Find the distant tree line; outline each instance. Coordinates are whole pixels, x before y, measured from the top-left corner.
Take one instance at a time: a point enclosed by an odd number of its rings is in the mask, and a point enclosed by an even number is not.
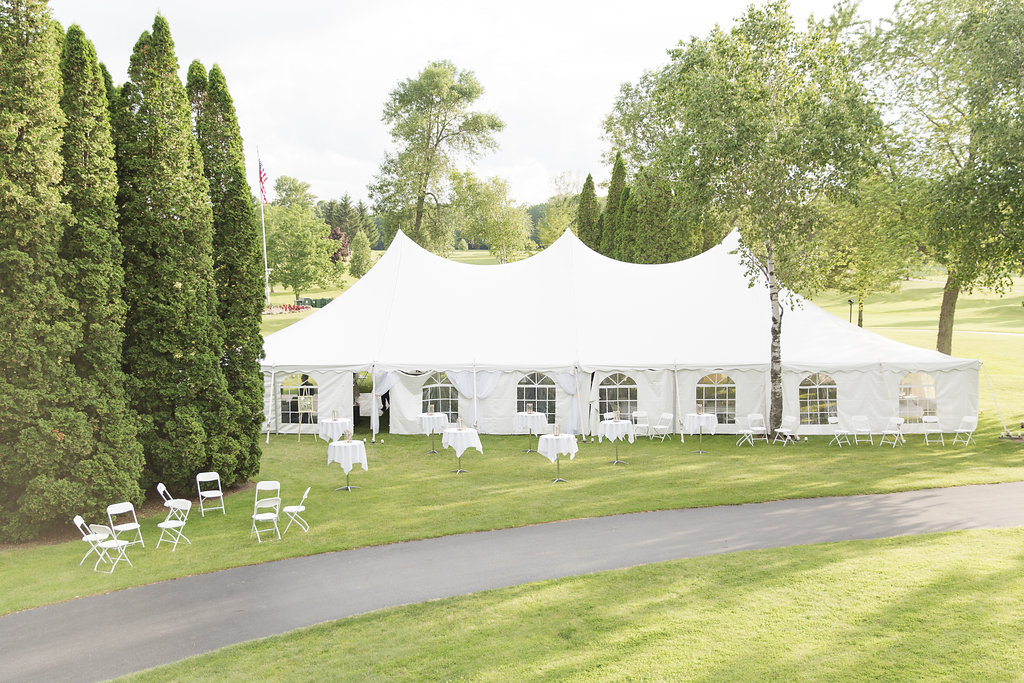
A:
[[[159,16],[136,44],[129,66],[129,81],[117,88],[78,25],[62,32],[42,0],[0,4],[0,293],[0,541],[26,540],[67,522],[73,514],[99,514],[107,504],[127,499],[136,503],[159,481],[186,496],[198,471],[217,470],[227,486],[242,482],[259,471],[263,392],[260,370],[263,291],[258,226],[245,170],[237,119],[222,71],[215,65],[208,74],[197,61],[190,67],[187,91],[177,75],[178,65],[166,19]]]

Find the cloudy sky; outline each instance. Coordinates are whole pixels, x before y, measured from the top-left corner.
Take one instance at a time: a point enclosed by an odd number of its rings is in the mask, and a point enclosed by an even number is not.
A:
[[[555,178],[568,172],[581,180],[590,172],[601,183],[611,172],[603,163],[602,119],[609,113],[620,86],[667,62],[666,50],[694,35],[703,36],[717,23],[727,27],[749,4],[749,0],[629,0],[625,2],[538,0],[496,3],[485,0],[380,0],[373,2],[290,0],[213,1],[209,0],[50,0],[54,15],[66,27],[77,22],[91,39],[118,84],[126,80],[129,57],[136,41],[160,11],[170,25],[183,78],[192,59],[199,59],[208,69],[216,62],[224,72],[239,115],[251,185],[256,189],[256,146],[271,178],[287,174],[311,183],[314,194],[325,200],[347,193],[362,200],[386,150],[392,149],[389,131],[380,120],[383,103],[399,81],[416,76],[429,62],[448,58],[459,68],[474,71],[486,90],[477,108],[498,114],[507,124],[498,137],[500,149],[475,164],[477,174],[507,178],[517,201],[529,204],[541,202],[554,193]],[[822,18],[830,12],[831,1],[795,0],[790,7],[801,26],[811,12]],[[875,19],[891,12],[893,0],[863,0],[860,14]]]

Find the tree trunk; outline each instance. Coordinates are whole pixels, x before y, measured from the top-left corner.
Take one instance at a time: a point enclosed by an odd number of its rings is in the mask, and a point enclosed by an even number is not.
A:
[[[863,328],[864,310],[864,302],[862,297],[858,297],[858,327]]]
[[[414,235],[413,239],[419,244],[425,248],[430,249],[430,245],[426,244],[422,234],[421,233],[421,228],[424,211],[425,199],[425,195],[420,195],[417,199],[415,215],[414,229],[413,230]]]
[[[940,310],[936,349],[940,352],[948,355],[952,355],[952,340],[955,310],[958,297],[961,287],[948,275],[944,289]]]
[[[766,272],[772,311],[771,332],[770,383],[769,428],[773,431],[781,426],[783,403],[782,370],[781,365],[781,343],[783,308],[779,300],[779,285],[775,273],[770,246],[767,250],[767,257]]]

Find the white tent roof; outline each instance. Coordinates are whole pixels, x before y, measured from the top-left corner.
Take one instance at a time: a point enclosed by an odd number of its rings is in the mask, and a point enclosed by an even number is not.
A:
[[[765,285],[750,286],[736,250],[739,236],[734,232],[720,245],[689,260],[659,265],[628,264],[609,259],[588,248],[569,230],[553,244],[530,258],[509,264],[484,266],[459,263],[433,255],[399,232],[386,252],[363,278],[323,309],[266,338],[263,368],[290,371],[321,369],[357,370],[370,368],[412,370],[504,369],[549,371],[577,367],[584,371],[625,369],[722,369],[767,368],[770,356],[770,305]],[[979,367],[979,361],[956,358],[895,342],[841,320],[795,294],[798,307],[783,313],[782,363],[790,370],[817,371],[894,369],[930,371]]]

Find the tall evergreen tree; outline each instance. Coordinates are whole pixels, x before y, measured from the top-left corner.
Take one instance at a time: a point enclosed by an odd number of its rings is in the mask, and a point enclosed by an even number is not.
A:
[[[635,250],[635,244],[638,236],[637,231],[637,224],[639,216],[639,211],[636,200],[632,195],[630,186],[625,186],[620,199],[618,214],[616,218],[613,250],[609,255],[618,260],[625,262],[634,262]]]
[[[359,201],[356,207],[356,211],[359,229],[363,231],[367,236],[371,249],[376,246],[380,239],[380,232],[377,226],[375,219],[369,215],[369,210],[363,202]]]
[[[59,103],[61,88],[59,65],[62,36],[43,0],[0,3],[0,540],[26,540],[59,521],[66,523],[68,511],[87,504],[81,485],[91,474],[89,463],[81,463],[81,453],[92,447],[92,424],[76,405],[81,388],[69,356],[81,343],[81,325],[57,281],[63,267],[58,254],[60,239],[72,216],[60,190],[62,172],[61,137],[65,119]]]
[[[79,451],[82,467],[89,466],[90,478],[80,483],[91,509],[98,510],[102,504],[117,500],[140,500],[139,484],[145,458],[137,438],[137,417],[128,405],[121,363],[125,320],[123,254],[116,218],[117,179],[104,79],[97,62],[95,49],[78,25],[72,25],[66,34],[61,61],[64,91],[60,102],[67,119],[63,137],[63,187],[75,221],[65,231],[60,250],[66,265],[63,287],[67,295],[77,303],[83,333],[81,346],[71,355],[83,391],[78,404],[93,424],[94,438]]]
[[[177,75],[178,65],[167,21],[158,14],[151,32],[144,32],[136,44],[129,66],[129,80],[121,89],[114,124],[119,183],[118,200],[124,250],[127,311],[124,356],[130,400],[140,415],[140,436],[146,459],[145,486],[160,481],[181,488],[191,486],[195,472],[211,469],[227,473],[226,483],[231,484],[237,467],[233,448],[227,443],[230,420],[235,413],[219,365],[223,332],[218,316],[212,254],[212,212],[198,144],[192,134],[190,109],[184,88]]]
[[[259,471],[260,455],[259,434],[263,419],[263,385],[259,362],[263,354],[260,326],[264,300],[261,241],[259,228],[246,177],[242,140],[235,110],[221,69],[215,64],[207,76],[201,62],[193,61],[188,72],[187,89],[193,108],[196,135],[202,152],[204,172],[209,185],[213,216],[213,257],[219,316],[224,332],[220,363],[236,412],[229,421],[223,456],[225,460],[234,455],[234,476],[221,470],[220,476],[244,481]]]
[[[599,208],[592,176],[589,173],[579,196],[577,212],[577,236],[586,244],[593,249],[597,249],[599,241],[598,225],[599,213]]]
[[[613,167],[605,209],[602,215],[601,235],[599,252],[606,255],[611,255],[615,250],[615,236],[617,229],[617,221],[621,206],[622,194],[626,184],[626,176],[625,167],[621,153],[617,153]]]
[[[699,237],[690,226],[683,225],[676,215],[674,209],[675,200],[670,185],[663,177],[657,176],[646,169],[641,169],[632,183],[630,197],[636,207],[637,213],[635,224],[636,234],[633,261],[639,263],[663,263],[681,260],[695,255],[701,251],[696,242]]]

